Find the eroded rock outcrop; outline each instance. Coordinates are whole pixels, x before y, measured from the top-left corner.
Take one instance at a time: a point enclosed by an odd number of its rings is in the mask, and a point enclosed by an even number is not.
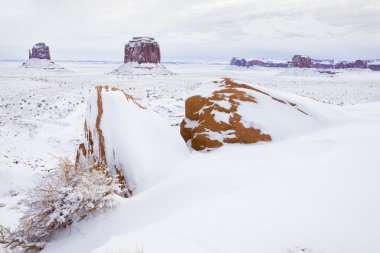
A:
[[[294,55],[292,59],[292,63],[294,67],[303,68],[311,68],[312,66],[312,61],[310,57],[306,56],[298,55]]]
[[[161,57],[159,44],[153,38],[149,37],[132,37],[134,38],[125,45],[125,50],[124,63],[132,62],[136,62],[140,64],[145,63],[153,63],[157,64],[160,63]]]
[[[176,131],[163,119],[158,114],[148,110],[128,94],[117,88],[105,86],[99,86],[92,90],[88,99],[87,107],[84,126],[84,140],[78,147],[76,159],[76,163],[88,165],[95,161],[105,164],[110,168],[111,172],[119,177],[120,182],[124,182],[128,189],[132,189],[138,187],[143,188],[157,180],[163,175],[162,170],[168,169],[179,160],[184,158],[181,156],[189,153],[181,138]]]
[[[225,143],[254,143],[262,141],[267,142],[272,140],[270,129],[283,120],[276,117],[283,117],[283,115],[275,115],[276,109],[280,113],[285,110],[288,115],[307,121],[308,114],[299,108],[296,103],[290,102],[286,100],[245,84],[236,82],[228,78],[224,78],[223,80],[214,82],[207,85],[205,93],[188,98],[185,103],[185,118],[181,123],[181,135],[187,144],[196,150],[210,150],[221,147]],[[266,104],[263,109],[261,103]],[[287,131],[285,126],[283,131]]]
[[[336,64],[335,64],[334,68],[339,69],[359,68],[363,68],[361,69],[367,68],[367,62],[363,60],[358,60],[350,62],[344,61],[340,62]]]
[[[161,57],[160,48],[157,42],[153,38],[149,37],[132,37],[134,38],[125,45],[124,64],[110,73],[110,74],[123,75],[131,75],[129,76],[138,75],[167,75],[174,74],[161,64],[160,65]]]
[[[32,50],[29,50],[29,59],[42,59],[51,60],[49,45],[48,47],[45,43],[41,42],[42,43],[38,43],[33,46]]]
[[[32,50],[29,50],[29,60],[25,62],[22,63],[21,68],[37,70],[43,70],[61,72],[70,72],[72,71],[68,70],[52,61],[51,60],[50,51],[49,46],[48,46],[44,43],[40,42],[42,43],[38,43],[33,46]]]
[[[245,58],[241,58],[233,57],[230,62],[230,66],[231,65],[242,67],[253,67],[257,66],[262,67],[277,68],[285,68],[289,67],[289,63],[287,61],[279,60],[276,61],[272,60],[260,60],[254,59],[246,60]]]

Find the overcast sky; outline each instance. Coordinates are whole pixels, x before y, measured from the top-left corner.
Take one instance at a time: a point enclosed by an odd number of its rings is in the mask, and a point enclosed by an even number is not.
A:
[[[50,47],[53,60],[123,60],[124,44],[134,36],[153,36],[159,42],[163,61],[180,60],[207,61],[227,61],[233,56],[265,58],[289,58],[294,54],[306,54],[314,58],[354,59],[359,58],[380,58],[380,0],[222,0],[39,0],[0,0],[0,59],[24,59],[28,57],[28,49],[38,42],[46,42]]]

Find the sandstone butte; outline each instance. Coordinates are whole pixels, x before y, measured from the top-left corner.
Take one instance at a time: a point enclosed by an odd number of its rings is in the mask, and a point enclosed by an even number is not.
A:
[[[252,127],[248,127],[243,124],[242,116],[238,112],[240,105],[245,102],[256,104],[258,103],[256,97],[251,94],[259,93],[266,96],[271,99],[274,103],[278,103],[288,105],[291,110],[297,109],[299,113],[306,115],[308,114],[298,108],[296,104],[280,99],[258,89],[245,84],[238,83],[228,78],[225,78],[221,81],[213,81],[219,87],[209,96],[196,95],[188,98],[185,102],[185,118],[180,125],[180,132],[185,142],[195,150],[199,151],[203,150],[208,151],[221,147],[225,143],[245,143],[268,142],[272,141],[271,133],[264,133],[259,129]],[[225,113],[229,114],[228,122],[222,121],[215,118],[217,113]],[[226,101],[229,106],[221,106],[221,102],[225,104]],[[255,115],[249,115],[254,121]]]
[[[311,58],[307,56],[295,55],[292,59],[292,63],[294,67],[303,68],[311,68],[312,66],[312,62]]]
[[[145,63],[153,63],[157,64],[160,63],[161,57],[159,44],[153,38],[149,37],[133,37],[133,39],[126,44],[125,47],[124,63],[132,62],[136,62],[140,64]]]
[[[34,45],[31,51],[29,49],[29,59],[42,59],[51,60],[49,45],[48,47],[45,43],[41,42]]]

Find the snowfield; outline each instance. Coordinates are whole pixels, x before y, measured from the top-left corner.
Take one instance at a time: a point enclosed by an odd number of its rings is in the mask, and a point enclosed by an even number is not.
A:
[[[158,124],[136,112],[129,116],[140,123],[130,127],[126,135],[131,137],[120,142],[127,150],[135,146],[133,159],[146,159],[143,171],[131,171],[135,176],[136,190],[134,196],[128,199],[118,198],[118,207],[108,212],[74,225],[70,230],[58,234],[42,252],[90,252],[94,253],[131,252],[142,247],[145,253],[196,252],[328,253],[380,253],[380,161],[378,156],[380,148],[380,72],[365,70],[334,70],[335,74],[321,73],[317,69],[242,68],[219,64],[163,64],[175,75],[110,75],[121,63],[95,62],[58,62],[66,71],[18,68],[23,62],[0,62],[0,225],[16,227],[20,212],[15,208],[25,189],[34,185],[57,162],[56,157],[68,156],[74,160],[78,145],[84,140],[83,131],[87,101],[90,92],[96,85],[107,85],[118,88],[135,97],[138,102],[161,118]],[[207,82],[229,77],[297,101],[324,121],[323,125],[313,124],[307,129],[300,128],[288,135],[281,135],[281,125],[271,126],[279,137],[268,143],[226,145],[215,151],[204,153],[173,147],[180,142],[179,124],[184,117],[184,99],[205,89]],[[112,111],[107,111],[108,135],[118,141],[116,121],[121,116],[128,114],[129,110],[120,109],[113,115]],[[172,136],[167,142],[162,141],[166,134]],[[121,123],[128,126],[128,119],[122,118]],[[106,103],[113,105],[110,96]],[[165,162],[154,163],[157,158]]]

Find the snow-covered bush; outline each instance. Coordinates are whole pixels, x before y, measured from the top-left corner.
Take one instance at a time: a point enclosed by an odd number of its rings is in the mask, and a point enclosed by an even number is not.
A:
[[[48,173],[40,183],[34,188],[26,192],[26,197],[22,201],[22,209],[24,214],[20,220],[20,226],[15,232],[0,226],[0,243],[11,252],[33,252],[41,250],[45,245],[57,231],[67,228],[73,223],[83,220],[91,214],[108,210],[114,206],[114,198],[116,194],[123,195],[122,188],[117,179],[111,175],[107,166],[95,162],[88,168],[73,164],[67,159],[60,159],[57,168]]]

